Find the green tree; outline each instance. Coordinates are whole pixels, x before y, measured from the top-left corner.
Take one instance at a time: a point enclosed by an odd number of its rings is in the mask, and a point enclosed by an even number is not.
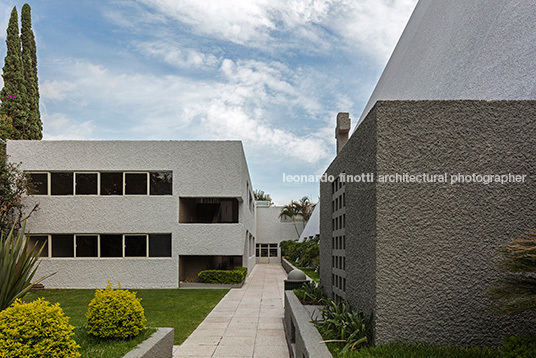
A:
[[[492,307],[494,311],[501,315],[514,314],[526,311],[536,311],[536,277],[533,276],[536,271],[536,230],[527,233],[525,237],[515,239],[509,242],[506,247],[501,249],[504,258],[499,264],[502,271],[510,274],[505,278],[496,282],[489,291],[495,303]]]
[[[27,137],[24,139],[31,139],[38,140],[42,139],[42,125],[39,108],[39,94],[37,70],[37,60],[35,39],[31,22],[31,9],[28,4],[24,4],[21,13],[21,31],[22,53],[22,62],[24,71],[25,85],[28,97],[29,113],[27,127]]]
[[[315,205],[311,203],[308,197],[304,196],[305,197],[302,197],[298,203],[297,209],[298,211],[298,215],[302,217],[303,221],[302,220],[303,228],[304,228],[309,220],[314,209]]]
[[[6,42],[7,46],[7,51],[4,63],[3,72],[2,76],[4,81],[4,86],[0,92],[0,96],[2,99],[2,105],[0,108],[0,113],[12,117],[13,129],[12,139],[22,139],[26,138],[27,132],[27,119],[30,112],[23,68],[21,57],[21,41],[19,36],[18,17],[16,6],[12,11],[7,30]]]
[[[268,201],[270,206],[273,205],[273,202],[269,194],[266,194],[264,191],[260,190],[254,190],[254,197],[256,201]]]
[[[290,203],[282,207],[281,212],[280,210],[279,218],[285,217],[291,219],[296,231],[298,237],[299,239],[300,234],[297,228],[296,222],[296,218],[299,214],[299,203],[293,200]]]

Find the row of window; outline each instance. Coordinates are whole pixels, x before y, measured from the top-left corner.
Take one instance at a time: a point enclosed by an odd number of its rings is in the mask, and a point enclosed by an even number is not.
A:
[[[345,257],[343,256],[332,256],[332,267],[337,269],[344,270],[345,270]]]
[[[337,250],[345,250],[346,246],[346,240],[344,235],[342,236],[336,236],[332,237],[332,249]]]
[[[332,223],[333,231],[337,230],[344,229],[346,225],[346,214],[342,214],[332,219]]]
[[[345,177],[345,173],[343,171],[332,183],[332,194],[334,194],[343,187],[345,186],[345,181],[343,181],[342,182],[341,177]]]
[[[332,201],[332,213],[333,213],[338,210],[343,208],[346,205],[345,200],[345,194],[344,192]]]
[[[41,257],[63,258],[111,258],[134,257],[171,257],[172,253],[171,248],[171,234],[54,234],[50,235],[30,235],[29,239],[32,247],[37,246],[39,248],[43,247],[41,253]]]
[[[343,277],[335,274],[332,274],[332,285],[336,288],[344,292],[346,291],[346,278]]]
[[[32,185],[30,195],[172,195],[172,171],[158,172],[66,172],[28,172]]]
[[[256,257],[278,257],[278,244],[256,244]]]

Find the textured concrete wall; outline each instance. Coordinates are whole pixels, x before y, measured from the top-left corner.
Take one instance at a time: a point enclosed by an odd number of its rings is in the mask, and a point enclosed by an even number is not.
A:
[[[354,307],[367,310],[374,305],[376,339],[378,343],[400,340],[445,344],[495,345],[504,335],[525,333],[528,326],[534,331],[536,321],[532,315],[520,315],[513,319],[490,316],[485,307],[490,303],[484,292],[494,280],[502,276],[495,267],[498,259],[497,248],[536,226],[536,164],[534,160],[536,153],[536,101],[379,101],[328,169],[333,174],[348,168],[361,172],[373,167],[371,157],[375,157],[375,174],[414,173],[440,174],[473,173],[494,174],[515,173],[528,175],[525,184],[460,184],[378,183],[368,186],[347,184],[347,256],[355,254],[355,262],[346,267],[350,277],[371,276],[363,262],[375,260],[375,275],[372,286],[356,286],[357,281],[348,281],[348,298]],[[327,239],[322,241],[322,265],[328,263],[329,253],[325,252]],[[326,226],[331,214],[327,208],[322,214],[322,225]],[[323,202],[325,195],[329,195],[328,185],[323,184],[321,193]],[[330,233],[322,227],[322,239]],[[372,246],[375,251],[370,258]]]
[[[377,100],[499,99],[536,99],[536,86],[532,75],[536,70],[536,48],[534,44],[536,40],[536,34],[533,30],[536,13],[536,2],[529,0],[512,1],[506,0],[420,0],[403,33],[360,119],[364,119]]]
[[[27,171],[104,171],[108,170],[129,171],[173,170],[173,196],[99,196],[95,197],[65,196],[38,196],[26,198],[30,202],[39,202],[40,210],[33,214],[27,227],[34,234],[75,233],[172,233],[172,259],[112,259],[67,259],[51,258],[42,260],[38,275],[59,271],[44,282],[46,287],[103,287],[108,279],[121,282],[125,287],[150,288],[160,287],[169,288],[178,287],[178,256],[183,255],[241,255],[245,265],[251,269],[254,261],[249,258],[245,235],[247,230],[255,235],[255,214],[248,206],[247,187],[251,190],[251,183],[241,142],[237,141],[8,141],[7,149],[11,162],[22,163],[21,168]],[[227,197],[241,198],[239,209],[239,224],[178,224],[178,202],[180,196]]]
[[[295,228],[292,222],[280,222],[282,221],[278,218],[282,208],[281,206],[272,206],[268,207],[257,207],[257,243],[278,243],[287,240],[297,240],[298,236]],[[303,229],[304,227],[302,222],[296,222],[299,234]]]

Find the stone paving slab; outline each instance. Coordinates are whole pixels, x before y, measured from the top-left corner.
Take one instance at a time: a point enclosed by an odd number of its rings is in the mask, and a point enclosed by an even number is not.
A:
[[[284,307],[284,280],[287,276],[282,267],[274,264],[257,264],[240,289],[231,289],[228,293],[182,345],[174,347],[174,358],[229,358],[233,357],[242,358],[260,358],[264,357],[277,358],[288,358],[289,354],[285,337],[283,325]]]

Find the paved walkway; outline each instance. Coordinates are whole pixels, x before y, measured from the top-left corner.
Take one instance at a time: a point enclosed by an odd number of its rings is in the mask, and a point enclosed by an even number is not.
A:
[[[283,325],[284,305],[284,280],[287,276],[281,265],[257,264],[241,289],[231,289],[229,292],[182,345],[174,347],[174,357],[195,357],[206,358],[211,357],[218,358],[223,357],[288,358],[289,354],[285,338]]]

